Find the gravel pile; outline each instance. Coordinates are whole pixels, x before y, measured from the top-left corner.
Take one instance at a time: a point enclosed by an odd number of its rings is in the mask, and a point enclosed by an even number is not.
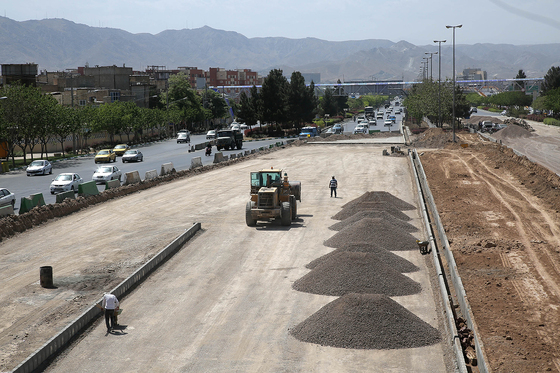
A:
[[[400,273],[407,273],[419,271],[418,267],[409,261],[387,250],[371,244],[352,244],[339,249],[337,249],[329,253],[314,260],[305,266],[307,267],[305,268],[312,269],[326,262],[340,260],[340,254],[347,252],[355,252],[366,253],[372,256],[372,260],[377,260],[381,261],[389,267]]]
[[[385,211],[377,210],[364,210],[359,212],[358,212],[350,217],[339,222],[338,222],[328,228],[332,230],[339,231],[346,227],[359,221],[365,218],[380,219],[388,222],[405,232],[415,232],[419,230],[409,223],[395,217],[389,213]]]
[[[417,250],[418,246],[416,242],[416,238],[409,233],[405,232],[388,222],[378,219],[364,218],[357,222],[344,228],[329,239],[324,242],[325,246],[336,248],[343,248],[350,244],[374,244],[390,251],[396,251]]]
[[[390,296],[399,296],[415,294],[421,292],[421,285],[387,265],[374,254],[357,252],[342,252],[317,266],[306,275],[294,282],[293,289],[304,292],[323,295],[340,296],[350,293],[384,294]]]
[[[377,294],[348,294],[326,305],[299,325],[290,330],[290,334],[300,341],[341,348],[366,349],[392,349],[415,348],[432,345],[440,342],[440,336],[438,330],[434,328],[397,303],[386,296]]]
[[[385,202],[364,202],[353,206],[345,207],[335,215],[331,218],[337,220],[343,220],[348,218],[359,212],[366,210],[375,210],[384,211],[403,221],[409,221],[412,219],[399,209],[393,205],[389,203]]]
[[[518,125],[510,125],[503,129],[498,131],[491,136],[499,140],[506,140],[512,138],[526,138],[535,136],[531,132],[524,128]]]
[[[342,206],[343,208],[350,207],[354,207],[362,203],[367,202],[383,202],[391,204],[400,210],[412,210],[416,209],[416,207],[400,199],[385,191],[374,191],[370,192],[366,192],[361,196],[349,202]]]

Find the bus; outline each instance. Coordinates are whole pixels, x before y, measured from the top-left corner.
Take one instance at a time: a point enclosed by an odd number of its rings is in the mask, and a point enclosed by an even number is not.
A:
[[[367,119],[367,117],[374,116],[375,111],[373,107],[369,106],[364,108],[364,115],[365,115]]]

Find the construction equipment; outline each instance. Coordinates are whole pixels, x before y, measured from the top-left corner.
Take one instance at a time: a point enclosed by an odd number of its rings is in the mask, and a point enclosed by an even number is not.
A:
[[[246,224],[249,226],[255,226],[258,220],[266,220],[280,218],[282,226],[289,226],[293,220],[297,219],[297,201],[301,201],[301,182],[297,181],[288,181],[288,175],[280,169],[272,169],[251,172],[251,187],[250,189],[251,199],[246,206]]]

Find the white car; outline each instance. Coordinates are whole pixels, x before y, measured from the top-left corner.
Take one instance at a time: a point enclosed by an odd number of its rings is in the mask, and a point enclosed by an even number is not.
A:
[[[361,123],[357,125],[356,126],[353,131],[353,134],[366,133],[368,132],[368,127],[365,125]]]
[[[47,160],[35,160],[26,168],[27,176],[35,175],[39,175],[52,174],[52,164]]]
[[[2,188],[0,188],[0,207],[7,206],[11,204],[13,208],[15,205],[15,201],[16,199],[14,193],[11,193],[8,189]]]
[[[241,130],[249,129],[248,128],[248,127],[245,123],[241,123],[243,124],[239,124],[241,125],[239,126]]]
[[[104,183],[104,182],[117,179],[121,182],[122,176],[122,171],[115,166],[100,166],[94,173],[92,179],[94,181],[97,183]]]
[[[209,130],[206,135],[206,139],[209,140],[207,139],[213,140],[211,139],[216,139],[217,135],[216,137],[216,131],[214,130]]]
[[[387,119],[384,121],[384,125],[390,127],[393,125],[393,121],[389,119]]]
[[[53,180],[50,186],[50,193],[53,194],[59,193],[71,190],[78,193],[78,186],[84,182],[80,175],[75,173],[62,173],[58,175]]]

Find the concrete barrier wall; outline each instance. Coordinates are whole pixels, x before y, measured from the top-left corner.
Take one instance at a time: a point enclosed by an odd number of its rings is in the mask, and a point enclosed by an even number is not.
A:
[[[56,203],[60,203],[66,199],[75,199],[75,195],[74,191],[66,191],[68,192],[63,192],[56,195]]]
[[[214,155],[214,159],[213,163],[219,163],[224,161],[223,153],[221,152],[216,152]]]
[[[227,155],[223,155],[222,158],[223,156],[223,161],[228,161],[229,160],[229,156]]]
[[[30,197],[22,197],[20,200],[20,204],[19,213],[20,215],[25,213],[29,211],[33,208],[33,203]]]
[[[174,168],[173,165],[173,163],[169,162],[170,163],[166,163],[162,164],[161,168],[160,175],[161,176],[171,173]]]
[[[143,180],[148,180],[153,179],[158,177],[158,175],[157,170],[148,170],[150,171],[146,171],[145,175],[145,179]]]
[[[38,194],[34,194],[30,195],[33,205],[33,207],[46,205],[45,204],[44,198],[42,193],[36,193]]]
[[[14,214],[14,210],[12,205],[11,204],[0,208],[0,217],[2,217],[12,215]]]
[[[133,171],[125,173],[125,180],[124,185],[128,185],[137,183],[141,182],[140,176],[138,171],[134,170],[136,171]]]
[[[85,183],[79,184],[78,189],[78,193],[81,197],[82,196],[98,195],[100,193],[99,192],[95,181],[91,181]]]
[[[430,212],[430,216],[433,220],[433,226],[443,247],[440,253],[444,255],[446,260],[450,276],[462,314],[465,318],[468,326],[474,333],[474,337],[479,371],[483,373],[491,372],[486,362],[486,358],[482,341],[479,337],[478,329],[473,317],[471,308],[452,252],[442,223],[432,194],[429,188],[429,184],[416,150],[414,150],[412,156],[425,199],[427,205]]]
[[[121,186],[121,184],[119,180],[117,179],[113,180],[111,180],[106,182],[105,185],[105,190],[111,189],[113,188],[117,188]]]
[[[205,148],[206,147],[206,143],[198,143],[200,144],[196,144],[194,148],[196,149],[194,150],[201,150]]]
[[[102,314],[102,310],[95,305],[93,305],[70,324],[41,347],[15,368],[12,373],[30,373],[39,369],[50,357],[59,352],[77,335],[83,331],[90,323]],[[126,279],[110,292],[119,298],[119,299],[135,286],[147,278],[152,271],[163,263],[177,251],[187,241],[200,229],[201,223],[196,223],[187,230]],[[101,305],[101,299],[96,303]]]
[[[236,159],[237,157],[237,155],[235,154],[231,154],[230,157],[230,159]]]
[[[203,165],[202,162],[201,157],[193,157],[191,161],[191,169],[192,169],[204,166]]]

